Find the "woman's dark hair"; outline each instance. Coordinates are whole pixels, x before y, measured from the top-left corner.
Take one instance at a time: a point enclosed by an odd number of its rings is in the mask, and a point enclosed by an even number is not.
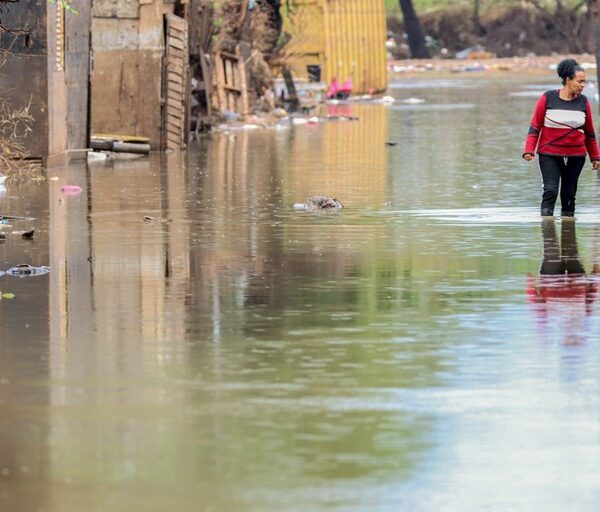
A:
[[[563,86],[566,82],[566,78],[572,79],[575,77],[576,73],[580,71],[584,71],[582,67],[578,64],[576,60],[572,59],[564,59],[558,64],[557,69],[557,75],[561,78]]]

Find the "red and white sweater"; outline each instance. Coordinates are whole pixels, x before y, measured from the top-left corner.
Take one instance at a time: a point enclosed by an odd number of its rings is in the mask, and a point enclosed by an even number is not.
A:
[[[571,100],[564,100],[560,98],[558,90],[551,90],[544,93],[537,102],[525,144],[524,154],[534,154],[537,146],[537,153],[541,154],[564,157],[589,155],[591,160],[600,160],[600,152],[594,129],[592,112],[589,100],[582,94]]]

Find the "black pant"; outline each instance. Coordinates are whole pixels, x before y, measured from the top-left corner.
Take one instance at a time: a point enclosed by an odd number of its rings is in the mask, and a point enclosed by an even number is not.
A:
[[[541,216],[552,216],[554,213],[554,208],[559,192],[559,186],[560,184],[561,212],[561,216],[573,216],[575,211],[575,199],[579,177],[585,162],[585,156],[562,158],[564,157],[539,154],[539,161],[543,182],[543,192],[541,206]]]

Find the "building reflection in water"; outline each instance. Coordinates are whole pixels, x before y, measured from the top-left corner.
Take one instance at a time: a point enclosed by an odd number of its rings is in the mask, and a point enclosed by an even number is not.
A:
[[[528,277],[527,297],[529,302],[536,305],[535,309],[539,322],[545,333],[549,333],[551,323],[560,330],[560,336],[565,344],[575,345],[584,341],[587,335],[587,319],[593,311],[593,304],[597,296],[597,281],[587,274],[580,260],[576,236],[576,222],[567,220],[561,223],[561,236],[559,241],[554,220],[544,220],[541,225],[543,241],[543,253],[538,277]]]
[[[222,510],[247,509],[257,492],[275,492],[294,480],[297,490],[317,489],[326,478],[342,489],[356,478],[393,478],[410,473],[416,455],[425,449],[429,420],[391,410],[368,408],[360,387],[421,385],[434,379],[439,355],[414,343],[403,352],[404,373],[384,362],[394,360],[398,345],[363,331],[381,312],[373,281],[380,271],[394,273],[388,223],[360,227],[334,222],[336,216],[293,212],[291,203],[312,193],[336,194],[348,207],[380,207],[386,198],[386,109],[357,107],[361,122],[319,126],[320,136],[307,126],[288,131],[215,135],[185,162],[180,156],[122,161],[84,168],[69,168],[49,185],[50,206],[49,353],[48,397],[40,421],[48,430],[44,446],[37,446],[47,461],[39,478],[49,512],[83,510],[86,502],[108,507],[115,500],[141,510],[152,506],[190,510],[203,498]],[[81,185],[82,195],[67,199],[60,195],[61,184]],[[321,343],[324,333],[345,343]],[[132,482],[145,486],[142,494],[125,484]],[[355,399],[356,405],[346,410],[337,404]],[[286,498],[275,494],[265,500],[275,504]],[[331,431],[330,424],[344,424],[344,431]],[[381,435],[394,438],[393,444],[381,443]],[[380,362],[371,360],[374,345]],[[359,335],[345,329],[351,323]],[[306,330],[300,338],[290,333]]]
[[[0,511],[14,511],[42,510],[49,500],[49,488],[37,484],[47,476],[49,427],[48,422],[48,409],[51,403],[51,390],[45,384],[49,378],[49,335],[48,292],[50,274],[28,278],[0,276],[0,292],[14,294],[14,300],[2,300],[0,310]],[[0,271],[18,264],[49,265],[48,239],[46,222],[48,205],[45,183],[26,181],[14,181],[0,193],[0,213],[7,215],[34,215],[36,221],[3,225],[2,232],[6,234],[6,240],[0,242]],[[25,240],[10,234],[13,229],[29,229],[36,227],[34,240]]]

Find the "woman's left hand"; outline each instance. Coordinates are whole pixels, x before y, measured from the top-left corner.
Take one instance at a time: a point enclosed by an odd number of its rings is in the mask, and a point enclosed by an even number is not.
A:
[[[592,169],[594,170],[598,170],[600,167],[600,161],[596,160],[594,161],[592,161]]]

